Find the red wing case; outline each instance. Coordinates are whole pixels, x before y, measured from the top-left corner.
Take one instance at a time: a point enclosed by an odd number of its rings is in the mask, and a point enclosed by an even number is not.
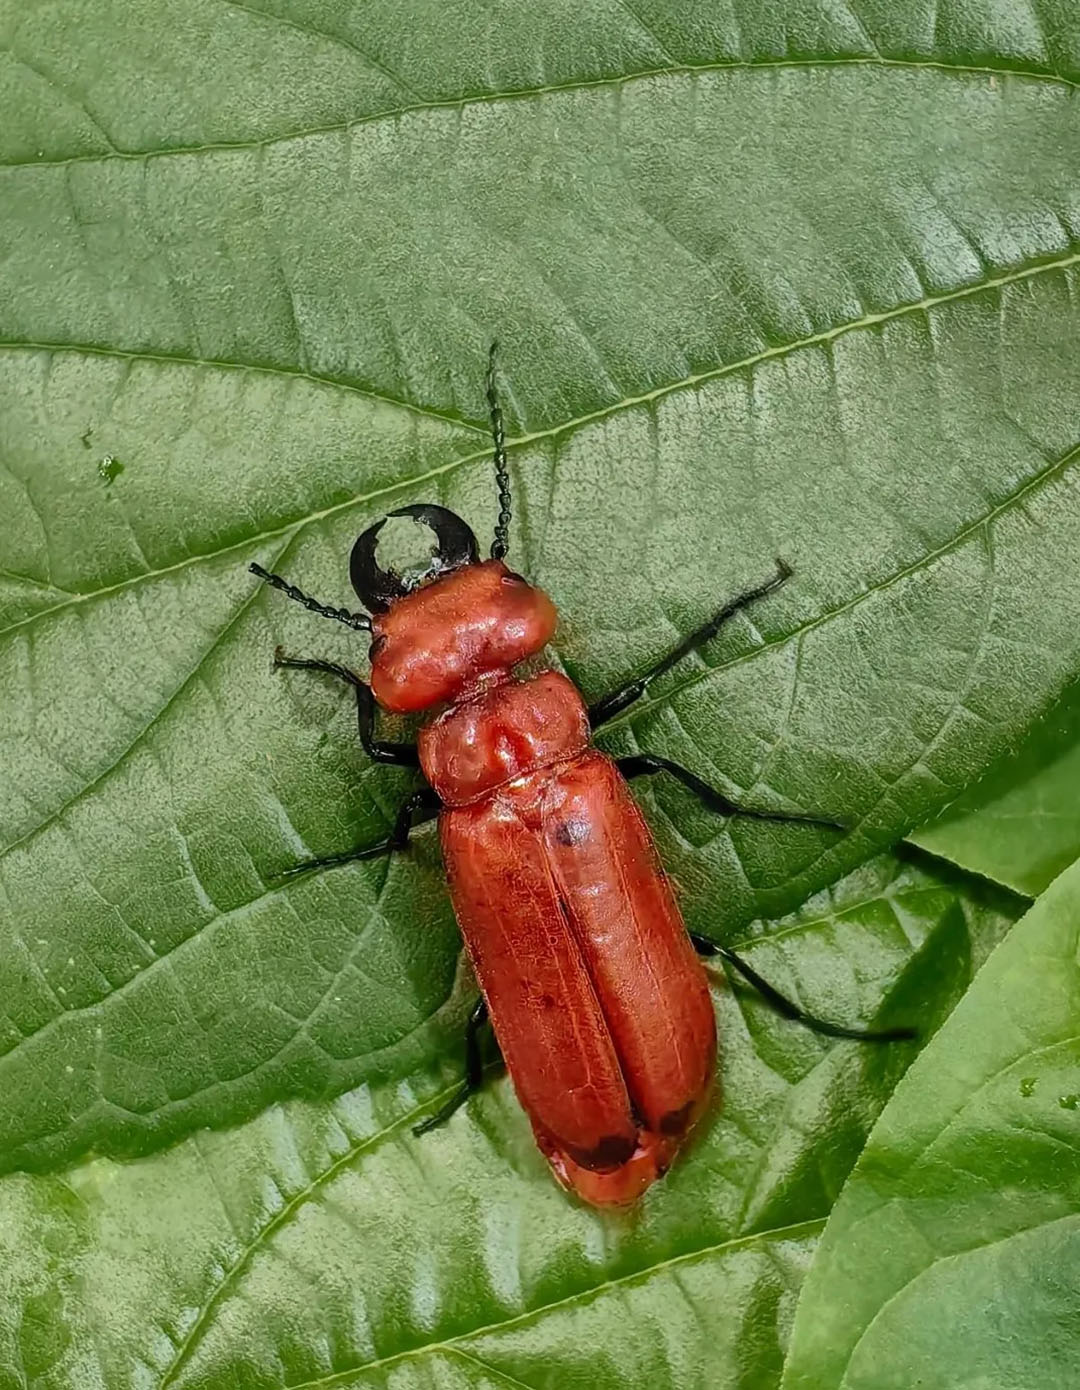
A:
[[[650,832],[621,774],[607,757],[592,750],[550,779],[545,800],[543,832],[547,855],[620,1060],[633,1106],[647,1128],[662,1135],[680,1137],[697,1116],[714,1075],[716,1047],[715,1017],[705,975],[657,857]]]
[[[594,1204],[630,1203],[665,1170],[708,1099],[715,1061],[715,1022],[704,972],[694,952],[641,815],[614,765],[600,753],[591,751],[507,785],[471,805],[442,813],[441,836],[455,909],[515,1090],[532,1123],[539,1146],[563,1183]]]

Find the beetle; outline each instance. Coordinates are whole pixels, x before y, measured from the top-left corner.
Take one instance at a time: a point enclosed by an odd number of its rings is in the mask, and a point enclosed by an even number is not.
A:
[[[348,683],[355,693],[360,742],[374,761],[419,768],[427,784],[407,800],[386,840],[291,868],[296,873],[404,850],[414,827],[436,816],[452,901],[481,997],[467,1021],[464,1083],[441,1109],[415,1128],[421,1134],[446,1121],[482,1082],[481,1032],[488,1020],[536,1139],[558,1181],[592,1205],[626,1205],[666,1171],[710,1101],[717,1050],[715,1017],[701,957],[720,957],[782,1013],[830,1035],[879,1042],[910,1038],[911,1030],[866,1031],[816,1019],[777,991],[734,951],[687,930],[627,778],[661,773],[674,777],[719,814],[840,826],[817,817],[740,807],[683,766],[651,753],[612,758],[591,745],[591,733],[642,696],[654,680],[711,639],[727,619],[778,589],[793,573],[782,560],[770,578],[736,595],[650,669],[588,708],[570,680],[554,669],[518,675],[515,668],[541,651],[556,632],[556,609],[547,595],[506,566],[511,492],[493,343],[486,376],[499,511],[489,558],[481,560],[473,531],[457,514],[435,504],[410,504],[388,514],[428,526],[437,540],[431,566],[411,579],[379,566],[375,552],[385,517],[360,534],[350,554],[350,581],[366,613],[326,605],[255,563],[250,568],[261,580],[315,612],[370,634],[371,683],[336,662],[275,656],[276,667],[325,673]],[[377,737],[377,708],[399,715],[426,714],[415,745]]]

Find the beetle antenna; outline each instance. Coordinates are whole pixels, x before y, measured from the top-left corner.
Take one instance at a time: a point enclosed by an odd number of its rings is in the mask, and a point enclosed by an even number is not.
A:
[[[486,380],[486,395],[489,408],[494,447],[494,463],[499,505],[499,512],[490,556],[495,559],[501,559],[507,554],[509,526],[511,518],[511,492],[506,453],[503,417],[496,392],[495,381],[498,341],[491,342]]]
[[[255,562],[249,565],[250,571],[273,588],[278,590],[317,614],[336,620],[356,630],[371,631],[371,617],[366,614],[352,613],[345,609],[322,604],[276,574],[269,572]]]

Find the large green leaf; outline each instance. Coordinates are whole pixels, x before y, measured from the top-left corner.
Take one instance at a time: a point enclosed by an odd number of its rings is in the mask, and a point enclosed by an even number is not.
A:
[[[356,643],[251,583],[248,562],[276,564],[328,599],[346,600],[345,559],[357,530],[402,501],[438,497],[488,531],[495,513],[481,381],[489,339],[501,335],[516,503],[512,561],[550,588],[565,617],[555,654],[591,697],[638,670],[783,553],[797,579],[670,677],[606,738],[676,756],[750,803],[820,810],[852,832],[717,823],[676,786],[642,793],[693,926],[727,940],[748,937],[762,970],[825,1014],[938,1022],[1014,912],[1009,898],[876,856],[1024,743],[1080,673],[1077,456],[1080,33],[1067,3],[747,3],[341,4],[329,1],[0,0],[0,767],[0,1168],[11,1170],[0,1184],[0,1384],[290,1384],[367,1371],[371,1384],[775,1384],[795,1294],[817,1231],[910,1052],[829,1048],[721,991],[727,1108],[628,1223],[583,1213],[549,1182],[504,1082],[422,1145],[408,1120],[456,1075],[468,988],[430,834],[407,861],[347,868],[279,888],[281,867],[384,834],[409,779],[365,764],[342,692],[268,669],[273,646],[359,661]]]
[[[793,1345],[783,1384],[791,1389],[904,1390],[913,1385],[1039,1387],[1070,1384],[1080,1350],[1075,1299],[1080,1203],[1080,1168],[1077,1019],[1080,1014],[1080,864],[1060,877],[993,955],[958,1008],[897,1089],[836,1206],[798,1308]]]
[[[378,96],[344,129],[295,108],[325,84],[307,49],[315,15],[291,10],[286,25],[230,5],[213,32],[236,64],[294,45],[290,111],[223,144],[224,110],[182,120],[175,85],[206,61],[185,17],[114,117],[111,74],[138,69],[147,33],[170,30],[166,11],[86,6],[87,44],[63,45],[51,9],[9,12],[10,50],[49,79],[54,122],[89,104],[121,155],[52,130],[42,158],[1,172],[0,236],[14,289],[0,297],[5,602],[0,674],[7,715],[3,744],[0,1165],[42,1165],[94,1147],[125,1152],[249,1114],[273,1098],[403,1074],[440,1046],[457,945],[430,845],[410,864],[360,866],[280,889],[269,880],[297,857],[378,836],[405,789],[401,776],[365,767],[338,691],[268,671],[273,645],[356,657],[355,645],[251,584],[245,562],[259,557],[337,599],[350,538],[393,500],[438,495],[483,525],[494,511],[479,387],[488,337],[503,333],[517,501],[514,560],[548,586],[567,617],[557,651],[591,695],[636,669],[782,552],[798,566],[794,583],[669,679],[612,737],[664,750],[759,804],[797,805],[850,821],[851,834],[716,823],[668,787],[651,797],[693,923],[719,933],[782,911],[937,811],[1026,731],[1080,669],[1074,459],[1080,333],[1071,232],[1080,184],[1080,120],[1070,80],[983,72],[945,26],[929,68],[902,56],[920,37],[887,35],[895,62],[832,62],[853,55],[825,11],[779,55],[775,15],[764,9],[741,43],[770,66],[732,65],[724,34],[690,14],[656,13],[663,46],[696,66],[637,78],[596,71],[594,45],[613,55],[610,12],[584,13],[563,28],[564,67],[511,101],[476,71],[461,102],[375,119]],[[37,118],[16,87],[2,126],[29,136]],[[1017,36],[986,14],[1004,62]],[[431,66],[442,51],[438,16],[427,10]],[[498,44],[519,45],[521,20],[507,20]],[[108,486],[97,469],[107,455],[124,468]],[[652,44],[621,10],[627,42]]]
[[[56,1175],[10,1174],[0,1182],[0,1383],[46,1390],[296,1385],[582,1387],[776,1385],[799,1286],[823,1220],[912,1050],[829,1043],[774,1016],[750,995],[718,989],[725,1102],[689,1155],[628,1215],[600,1215],[572,1202],[553,1184],[505,1080],[496,1081],[445,1129],[417,1140],[408,1128],[456,1079],[457,1061],[403,1085],[354,1091],[331,1104],[286,1102],[237,1129],[196,1135],[158,1155],[123,1164],[99,1157]],[[756,966],[783,980],[810,1005],[839,1017],[919,1018],[932,1030],[1012,920],[1003,897],[883,856],[744,947]]]

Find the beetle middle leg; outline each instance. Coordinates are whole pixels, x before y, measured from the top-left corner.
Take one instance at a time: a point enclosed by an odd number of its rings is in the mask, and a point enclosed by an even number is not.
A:
[[[622,756],[616,760],[619,770],[628,779],[638,776],[667,772],[696,794],[708,808],[724,816],[737,815],[761,820],[804,823],[842,830],[848,829],[840,823],[814,816],[778,811],[770,811],[740,806],[704,781],[693,772],[668,759],[650,754]]]
[[[359,738],[366,752],[376,762],[415,767],[419,766],[416,745],[377,739],[375,733],[376,704],[370,686],[348,668],[337,663],[314,659],[300,659],[284,657],[277,651],[274,658],[274,669],[296,669],[316,671],[335,676],[351,685],[356,693]]]
[[[383,840],[332,856],[304,861],[286,870],[277,877],[285,879],[317,869],[335,867],[346,863],[378,857],[405,849],[408,844],[411,831],[419,825],[436,818],[442,803],[432,788],[425,787],[413,794],[403,805],[397,817],[391,834]]]
[[[589,721],[594,729],[621,712],[645,693],[652,681],[674,667],[682,658],[703,645],[715,636],[725,621],[739,611],[782,586],[793,573],[785,561],[777,559],[774,577],[741,593],[724,605],[706,622],[692,632],[671,651],[644,674],[601,699],[589,708]]]
[[[448,1121],[453,1115],[483,1083],[483,1064],[480,1047],[480,1033],[488,1018],[487,1003],[482,996],[471,1012],[467,1023],[465,1036],[466,1070],[464,1082],[438,1111],[413,1127],[413,1135],[420,1136]]]
[[[689,932],[690,939],[698,953],[705,957],[718,957],[727,963],[752,985],[773,1008],[784,1017],[801,1023],[814,1031],[837,1038],[871,1042],[889,1042],[911,1040],[918,1036],[916,1030],[909,1028],[899,1028],[880,1030],[869,1030],[834,1023],[818,1018],[781,993],[735,952],[698,933]]]

